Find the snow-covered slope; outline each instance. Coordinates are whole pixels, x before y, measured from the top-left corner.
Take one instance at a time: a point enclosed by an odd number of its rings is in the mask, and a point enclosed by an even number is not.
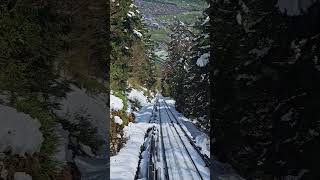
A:
[[[66,98],[61,101],[61,109],[56,111],[56,113],[59,117],[68,119],[71,123],[78,123],[76,117],[77,114],[88,115],[90,118],[91,125],[97,128],[99,134],[105,142],[108,140],[107,135],[108,134],[107,129],[107,123],[106,119],[107,115],[107,96],[102,94],[91,94],[84,89],[81,89],[71,84],[71,89],[72,91],[67,94]],[[107,152],[105,151],[106,147],[106,143],[107,142],[103,143],[104,147],[99,154],[103,157],[107,157]]]
[[[137,101],[141,106],[145,106],[148,105],[148,100],[146,96],[145,96],[143,92],[136,89],[132,89],[129,93],[128,95],[128,99],[133,101]]]
[[[140,148],[144,142],[144,137],[147,130],[153,126],[153,124],[149,124],[148,122],[150,118],[152,109],[152,105],[148,105],[143,107],[140,111],[136,113],[136,121],[139,123],[131,123],[123,129],[124,131],[124,136],[128,139],[124,146],[117,155],[110,157],[110,178],[116,180],[133,180],[135,176],[138,166],[139,162]]]

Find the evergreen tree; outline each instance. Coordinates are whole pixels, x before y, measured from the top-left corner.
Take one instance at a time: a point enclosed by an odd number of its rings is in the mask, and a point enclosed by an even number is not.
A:
[[[319,148],[318,139],[319,126],[317,125],[319,113],[314,109],[319,106],[316,92],[320,88],[316,85],[311,85],[318,81],[319,74],[315,62],[316,55],[319,51],[318,42],[319,24],[316,20],[319,16],[319,2],[315,3],[307,11],[295,16],[290,16],[280,11],[277,5],[278,1],[238,1],[214,1],[211,8],[212,22],[211,31],[214,44],[213,62],[214,110],[213,130],[215,139],[214,146],[214,154],[220,160],[228,162],[238,169],[242,176],[249,179],[270,179],[285,177],[289,175],[296,176],[300,175],[304,179],[318,179],[319,175],[313,162],[319,160],[319,156],[310,152]]]
[[[151,42],[147,28],[142,16],[137,8],[131,0],[117,0],[111,3],[111,49],[110,78],[111,92],[116,96],[122,99],[125,107],[119,111],[114,111],[110,113],[112,118],[115,116],[119,116],[123,121],[123,125],[116,124],[112,119],[111,122],[110,141],[111,153],[113,155],[119,151],[125,141],[122,136],[123,134],[123,128],[130,122],[134,121],[133,115],[126,112],[128,105],[127,92],[134,88],[136,89],[147,88],[148,92],[155,89],[157,73],[154,60],[155,56],[153,52],[153,42]],[[135,106],[135,102],[130,102],[133,107]]]
[[[53,156],[57,154],[58,139],[55,127],[61,123],[70,119],[65,120],[58,117],[55,112],[60,106],[59,102],[69,91],[70,80],[74,81],[78,84],[88,84],[85,78],[94,77],[94,85],[101,83],[99,81],[106,72],[106,65],[104,41],[105,33],[102,32],[104,23],[104,18],[101,14],[107,13],[102,3],[94,0],[85,2],[81,1],[46,0],[42,1],[24,0],[26,1],[6,0],[0,2],[0,91],[1,99],[0,103],[13,107],[19,111],[29,115],[33,118],[39,120],[41,126],[40,130],[44,139],[41,145],[40,152],[33,155],[27,158],[19,157],[11,154],[7,156],[9,158],[5,164],[6,168],[11,168],[11,174],[22,169],[26,169],[34,179],[57,179],[59,172],[58,165]],[[72,62],[70,59],[75,57],[74,52],[78,52],[81,47],[87,50],[77,55],[77,63]],[[76,66],[84,62],[88,64],[86,73],[81,69]],[[88,130],[90,137],[85,139],[94,139],[95,130]],[[22,162],[18,167],[13,163],[17,159]],[[101,144],[90,143],[95,148]],[[34,164],[22,163],[26,161],[34,162]],[[84,19],[86,20],[82,23],[76,24]],[[94,17],[90,12],[98,15]]]
[[[139,85],[152,87],[155,82],[154,65],[152,51],[152,44],[150,41],[150,36],[143,21],[142,17],[134,4],[128,0],[120,0],[111,4],[111,45],[112,49],[111,56],[111,87],[115,90],[126,90],[128,80]]]
[[[181,22],[177,22],[173,25],[170,44],[169,42],[169,60],[166,62],[165,73],[163,81],[166,85],[162,86],[168,86],[170,95],[176,100],[176,105],[177,109],[190,118],[195,120],[197,125],[207,132],[209,132],[210,126],[208,114],[209,114],[209,65],[208,67],[210,53],[209,50],[210,48],[208,32],[209,24],[209,18],[204,11],[204,16],[195,23],[195,29],[188,26]]]

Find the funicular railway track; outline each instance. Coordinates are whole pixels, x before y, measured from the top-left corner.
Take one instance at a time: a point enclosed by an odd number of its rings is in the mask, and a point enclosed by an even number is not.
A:
[[[170,117],[167,106],[166,108],[164,108],[169,118],[171,125],[168,127],[172,126],[170,127],[173,127],[173,128],[177,134],[180,141],[190,160],[193,166],[192,168],[194,167],[195,170],[199,176],[200,179],[203,180],[203,178],[200,172],[191,156],[189,151],[188,150],[177,129],[175,126],[173,119]],[[190,177],[192,177],[192,174],[190,174]],[[170,129],[172,132],[172,128]]]
[[[161,144],[161,150],[163,162],[163,176],[157,176],[164,180],[173,179],[182,179],[180,180],[187,179],[201,180],[208,179],[208,176],[204,176],[203,173],[199,167],[199,159],[202,159],[204,166],[209,168],[210,164],[207,159],[203,156],[192,140],[187,134],[180,123],[177,118],[170,109],[169,105],[164,100],[157,97],[157,108],[159,111],[159,121]],[[202,158],[195,158],[200,157]]]
[[[167,107],[166,110],[167,112],[171,112],[170,113],[182,131],[184,135],[188,140],[192,146],[197,152],[206,165],[206,167],[211,167],[211,163],[209,158],[205,155],[201,153],[200,149],[198,148],[194,142],[190,137],[182,126],[180,122],[176,116],[174,114],[167,103],[166,102],[165,100],[164,102],[165,106]]]
[[[155,123],[151,130],[149,133],[150,138],[148,152],[148,163],[146,176],[146,180],[209,180],[209,171],[210,163],[209,158],[203,155],[184,129],[178,117],[172,111],[169,106],[161,96],[157,96],[152,112],[149,123]]]

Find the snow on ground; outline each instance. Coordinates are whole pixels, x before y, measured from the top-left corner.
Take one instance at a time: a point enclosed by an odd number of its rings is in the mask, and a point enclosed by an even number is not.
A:
[[[108,151],[106,151],[108,142],[108,138],[107,123],[106,118],[109,110],[107,106],[108,100],[108,96],[105,94],[93,94],[89,92],[85,89],[81,89],[71,84],[71,92],[67,93],[66,97],[60,101],[61,104],[60,109],[55,112],[59,117],[64,118],[73,123],[78,123],[78,120],[75,118],[77,114],[82,115],[88,115],[90,119],[90,124],[97,128],[98,135],[100,135],[103,141],[101,149],[95,157],[85,157],[77,156],[73,159],[80,171],[82,179],[94,180],[92,179],[106,179],[108,176],[107,172],[108,162]],[[67,160],[70,155],[70,151],[68,150],[65,155],[61,152],[61,157],[65,156]],[[82,150],[89,152],[88,147],[82,146]],[[63,148],[61,145],[61,149]]]
[[[195,139],[196,143],[195,144],[199,147],[201,148],[201,153],[207,155],[209,158],[210,156],[210,144],[209,137],[207,135],[203,134],[202,134],[198,136],[197,135]]]
[[[145,123],[149,122],[150,118],[152,114],[153,109],[153,105],[148,105],[143,107],[142,107],[140,111],[138,112],[134,112],[134,116],[135,114],[136,120],[134,121],[139,122],[147,122]]]
[[[110,110],[118,111],[122,110],[124,106],[123,103],[122,99],[119,98],[113,95],[110,95]]]
[[[27,174],[24,172],[15,172],[14,175],[14,180],[32,180],[32,177],[28,174]]]
[[[6,106],[0,104],[0,112],[1,116],[0,125],[0,152],[4,152],[10,150],[11,150],[13,154],[18,154],[23,157],[26,153],[30,155],[36,152],[39,152],[43,141],[43,136],[39,129],[41,125],[39,121],[30,117],[30,116],[26,114],[21,112],[17,112],[14,108]]]
[[[135,89],[132,89],[128,95],[128,99],[133,101],[137,101],[139,102],[141,106],[145,106],[149,104],[148,101],[147,97],[145,96],[143,92]]]
[[[169,106],[170,105],[174,106],[176,102],[175,100],[171,99],[167,99],[166,102]]]
[[[95,127],[97,127],[98,134],[102,137],[103,140],[107,141],[108,139],[107,124],[106,120],[107,114],[107,96],[102,94],[91,94],[84,89],[81,89],[71,84],[71,92],[67,93],[66,97],[60,102],[61,104],[60,109],[55,112],[59,117],[67,119],[73,123],[78,123],[76,118],[76,114],[90,115],[91,124]],[[107,157],[107,153],[105,150],[101,150],[99,153],[100,156]],[[106,149],[107,142],[104,142],[103,145],[104,147],[101,149]]]
[[[205,163],[197,152],[195,148],[193,148],[187,137],[184,134],[180,127],[176,122],[174,117],[171,113],[166,110],[166,106],[161,97],[160,101],[160,111],[162,127],[163,137],[164,146],[159,145],[160,148],[158,152],[161,152],[161,148],[165,150],[165,156],[167,160],[168,173],[170,179],[180,179],[178,178],[187,179],[200,179],[201,176],[205,180],[210,180],[210,171],[208,167],[206,167]],[[169,106],[170,110],[175,114],[174,107]],[[196,170],[194,166],[198,167]]]
[[[208,136],[200,131],[192,122],[193,121],[185,117],[180,113],[176,111],[173,104],[169,104],[170,101],[175,101],[169,98],[165,98],[165,100],[169,106],[171,110],[180,121],[183,127],[183,128],[189,136],[195,139],[196,143],[197,146],[201,148],[201,152],[207,155],[210,159],[210,140]],[[245,180],[244,178],[240,177],[232,167],[232,166],[228,164],[222,163],[212,158],[211,157],[212,171],[210,171],[214,173],[210,176],[214,178],[212,179],[223,180]]]
[[[124,133],[128,140],[124,146],[117,155],[111,157],[110,160],[110,178],[112,179],[123,180],[127,180],[134,179],[138,166],[139,162],[140,148],[143,145],[144,141],[144,137],[147,130],[153,126],[153,124],[145,123],[129,123],[129,125],[124,128]]]
[[[193,121],[183,116],[181,113],[177,112],[175,108],[174,107],[174,103],[172,102],[176,102],[174,100],[166,98],[168,99],[165,100],[169,106],[171,110],[180,121],[183,126],[184,129],[188,135],[196,141],[196,145],[201,148],[201,152],[209,157],[210,157],[210,141],[208,135],[207,135],[199,130],[192,122]]]
[[[129,123],[129,125],[124,128],[124,136],[128,138],[127,142],[117,155],[110,157],[110,175],[111,179],[116,180],[121,180],[134,179],[135,176],[138,169],[139,161],[140,149],[143,144],[148,145],[144,138],[147,130],[155,125],[148,123],[151,116],[153,108],[153,104],[149,104],[142,107],[140,111],[135,113],[137,123]],[[184,128],[188,135],[194,138],[196,143],[198,147],[201,147],[203,153],[210,157],[210,153],[209,140],[208,136],[203,133],[196,128],[192,121],[186,118],[181,114],[176,111],[174,107],[175,101],[171,99],[166,98],[166,101],[173,113],[177,116]],[[214,173],[212,176],[219,180],[244,180],[238,175],[237,175],[230,165],[226,164],[214,160],[212,160]],[[149,155],[146,150],[141,155],[145,158],[141,160],[140,164],[143,168],[147,164],[146,159],[147,161]],[[183,140],[187,142],[187,140],[182,136]],[[140,172],[140,174],[145,174],[145,172]],[[162,116],[166,113],[162,112]],[[192,152],[192,148],[188,146]],[[158,164],[160,168],[162,164]],[[155,102],[154,100],[151,102]]]
[[[203,67],[207,65],[209,62],[209,58],[210,54],[208,53],[204,53],[206,54],[201,55],[199,59],[198,59],[196,63],[199,67]]]
[[[114,119],[115,123],[120,124],[118,125],[122,125],[123,121],[122,120],[119,116],[114,116]]]
[[[147,129],[151,128],[155,124],[148,124],[149,120],[152,114],[153,105],[148,105],[141,108],[140,112],[135,112],[136,120],[137,123],[130,123],[123,129],[124,133],[124,137],[128,139],[124,146],[117,155],[110,157],[110,175],[111,179],[124,180],[134,179],[138,166],[139,162],[140,148],[144,143],[144,139]]]

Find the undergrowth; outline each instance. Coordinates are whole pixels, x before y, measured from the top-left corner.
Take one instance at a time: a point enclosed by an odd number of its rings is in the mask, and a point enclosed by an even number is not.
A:
[[[53,128],[57,122],[58,119],[50,113],[48,109],[44,107],[43,103],[40,102],[37,98],[33,97],[33,98],[24,99],[20,99],[16,101],[15,105],[17,110],[25,113],[30,115],[31,117],[39,120],[41,124],[40,130],[42,133],[44,139],[42,143],[40,151],[38,156],[39,162],[39,174],[34,175],[35,179],[43,180],[50,179],[56,176],[58,172],[57,167],[59,163],[52,159],[52,157],[57,150],[58,139],[54,132]]]

